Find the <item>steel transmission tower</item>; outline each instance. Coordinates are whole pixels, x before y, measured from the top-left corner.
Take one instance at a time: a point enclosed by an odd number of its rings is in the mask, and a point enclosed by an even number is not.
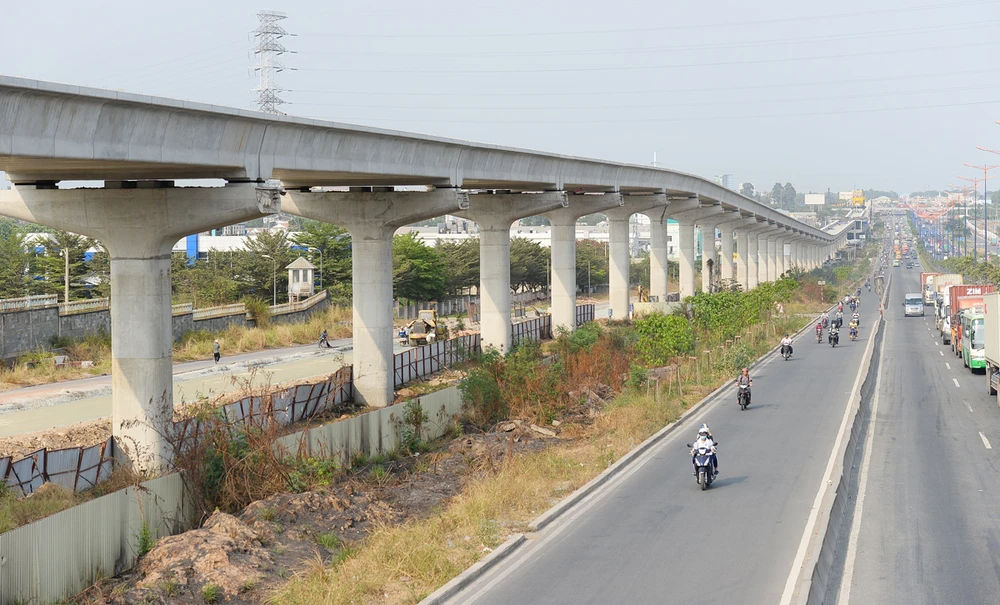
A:
[[[274,82],[274,74],[287,68],[276,58],[282,54],[295,51],[289,51],[280,43],[280,39],[285,36],[291,35],[277,23],[287,17],[284,13],[273,11],[262,11],[256,14],[260,24],[252,34],[257,43],[253,49],[257,62],[253,67],[259,75],[259,86],[254,90],[257,94],[256,102],[260,111],[275,114],[279,114],[278,106],[287,103],[277,95],[284,90]]]

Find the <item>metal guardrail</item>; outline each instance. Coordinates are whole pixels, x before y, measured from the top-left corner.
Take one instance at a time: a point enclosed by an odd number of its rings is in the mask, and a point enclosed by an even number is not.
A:
[[[4,312],[46,307],[58,304],[58,295],[38,295],[18,298],[4,299],[0,299],[0,311]]]
[[[98,299],[90,299],[74,301],[59,304],[59,314],[64,315],[105,310],[110,308],[110,298],[100,298]]]
[[[246,315],[246,306],[242,303],[238,303],[203,309],[197,309],[193,310],[193,315],[192,319],[195,321],[227,316],[242,314]]]
[[[324,290],[304,300],[276,305],[270,307],[272,316],[292,313],[306,310],[327,298],[327,291]]]
[[[470,360],[481,352],[481,338],[479,333],[447,340],[435,342],[394,354],[394,386],[398,388],[417,378],[437,372],[450,366]]]
[[[576,325],[579,326],[595,320],[595,304],[582,304],[576,306]]]

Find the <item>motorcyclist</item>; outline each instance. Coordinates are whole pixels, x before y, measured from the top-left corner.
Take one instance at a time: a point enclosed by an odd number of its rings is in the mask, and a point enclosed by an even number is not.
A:
[[[836,318],[836,324],[835,324],[838,329],[842,327],[843,321],[843,313],[842,311],[838,311]]]
[[[838,312],[842,312],[843,310],[843,303],[842,301],[838,303]]]
[[[824,330],[829,324],[829,314],[825,311],[822,316],[822,323]]]
[[[852,316],[852,322],[856,324],[856,325],[860,325],[860,315],[858,311],[855,311]]]
[[[835,341],[839,343],[839,326],[835,325],[831,327],[828,336],[828,340],[831,344]]]
[[[823,324],[821,320],[816,326],[816,330],[817,338],[818,340],[820,338],[823,331]]]
[[[859,324],[855,321],[853,319],[849,325],[849,330],[851,331],[848,333],[856,338],[858,335],[858,328]]]
[[[749,405],[751,398],[751,388],[753,383],[752,379],[749,375],[748,368],[744,367],[741,372],[736,381],[738,386],[746,385],[747,404]]]
[[[784,336],[780,342],[782,354],[785,350],[785,347],[787,347],[787,350],[790,356],[793,352],[792,347],[792,340],[786,332]]]
[[[712,434],[707,424],[703,423],[699,429],[696,439],[692,445],[692,463],[694,466],[694,475],[697,476],[697,469],[695,455],[696,451],[700,448],[707,448],[711,453],[711,460],[714,470],[714,475],[718,475],[719,469],[717,451]]]

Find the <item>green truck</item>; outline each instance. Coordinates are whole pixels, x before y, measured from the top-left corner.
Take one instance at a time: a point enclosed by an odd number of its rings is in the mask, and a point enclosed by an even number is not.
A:
[[[986,370],[985,349],[985,316],[981,309],[962,311],[961,318],[962,333],[961,342],[962,357],[964,365],[973,371],[980,370]]]

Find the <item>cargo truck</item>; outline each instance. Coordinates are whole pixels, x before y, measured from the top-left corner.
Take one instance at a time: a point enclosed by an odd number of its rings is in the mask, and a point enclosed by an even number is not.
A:
[[[984,305],[984,296],[995,291],[994,285],[956,285],[946,286],[946,294],[941,305],[941,312],[942,322],[939,328],[942,339],[942,344],[951,344],[953,352],[957,355],[961,348],[957,346],[960,341],[960,331],[961,327],[958,315],[966,309],[977,308],[982,309]]]
[[[984,357],[987,387],[988,395],[997,396],[997,401],[1000,405],[1000,397],[998,389],[1000,385],[1000,293],[993,292],[984,296]]]
[[[944,297],[944,289],[950,285],[959,285],[963,284],[963,276],[960,274],[937,274],[932,279],[932,294],[933,292],[932,304],[936,301]]]
[[[921,272],[920,277],[920,286],[925,305],[929,305],[933,304],[933,291],[932,289],[933,285],[932,281],[933,277],[940,274],[935,272]]]

